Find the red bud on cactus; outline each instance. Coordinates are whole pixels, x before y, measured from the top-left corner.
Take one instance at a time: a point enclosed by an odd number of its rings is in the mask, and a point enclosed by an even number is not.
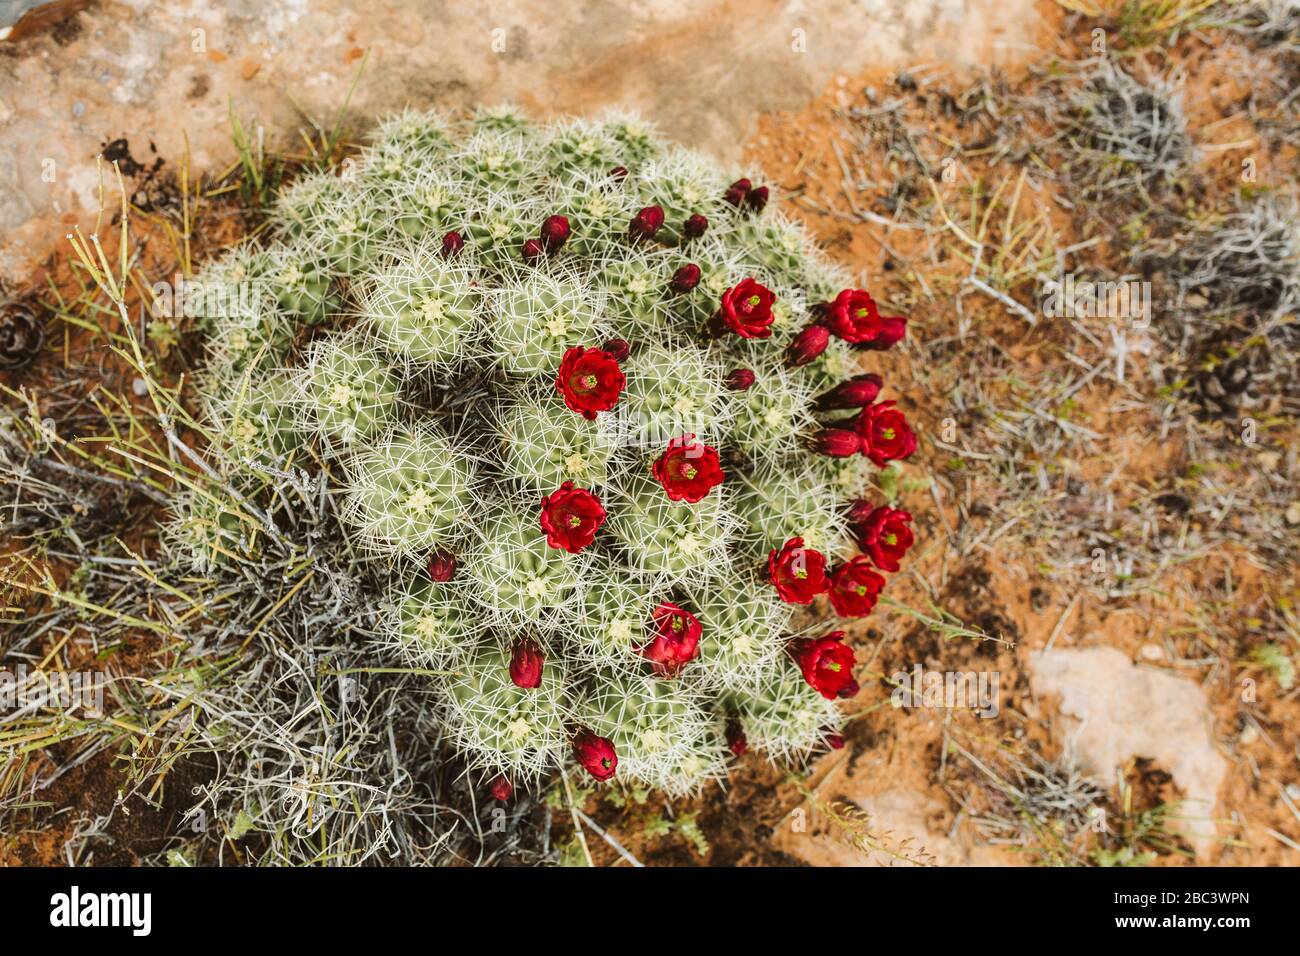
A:
[[[824,428],[813,438],[813,450],[819,454],[831,457],[848,457],[858,453],[862,447],[862,440],[860,435],[855,431],[849,429],[831,428]]]
[[[526,262],[531,264],[541,259],[545,254],[545,250],[541,242],[536,239],[529,239],[523,243],[521,251],[522,259]]]
[[[531,638],[521,638],[514,643],[509,671],[512,682],[520,688],[531,689],[538,687],[541,683],[544,663],[542,649]]]
[[[855,376],[837,386],[817,399],[817,408],[821,410],[833,410],[865,407],[875,401],[879,394],[883,385],[883,379],[877,374],[865,374]]]
[[[676,270],[670,283],[670,289],[674,292],[680,294],[688,293],[698,285],[701,277],[701,271],[699,267],[691,262]]]
[[[652,239],[664,223],[664,211],[659,205],[653,205],[641,209],[633,218],[629,227],[629,238],[635,241]]]
[[[586,730],[582,730],[574,737],[573,744],[576,760],[598,781],[607,780],[614,776],[618,762],[616,751],[611,741]]]
[[[835,750],[843,749],[845,741],[841,734],[827,734],[824,738],[825,742],[830,749]]]
[[[754,383],[756,379],[755,373],[751,370],[746,368],[740,368],[734,370],[727,375],[724,381],[727,388],[733,391],[744,391],[750,388]]]
[[[510,780],[503,775],[498,775],[493,781],[490,788],[491,795],[498,801],[504,802],[509,800],[513,793],[514,788]]]
[[[615,338],[604,343],[601,347],[602,351],[606,352],[619,363],[623,362],[630,354],[631,346],[629,342],[623,339]]]
[[[741,178],[732,184],[724,194],[723,199],[730,204],[738,207],[744,202],[747,195],[752,186],[751,180],[745,178]]]
[[[707,218],[701,214],[694,214],[688,218],[683,228],[683,234],[686,239],[693,239],[698,238],[706,232],[709,224]]]
[[[763,210],[767,203],[769,198],[769,189],[766,185],[750,190],[745,197],[745,203],[754,213],[759,213]]]
[[[445,234],[442,240],[442,257],[445,259],[450,259],[454,257],[461,251],[464,246],[464,239],[460,233],[453,230]]]
[[[623,166],[616,166],[609,171],[609,176],[614,179],[620,181],[624,180],[629,174],[629,172],[627,168]]]
[[[570,226],[567,217],[560,215],[552,215],[543,222],[540,232],[540,239],[542,244],[547,252],[553,254],[561,248],[570,236]]]
[[[829,330],[820,325],[814,324],[806,327],[795,337],[787,348],[786,355],[786,362],[792,366],[801,366],[810,363],[823,353],[828,346],[830,338]]]
[[[727,723],[725,732],[727,744],[732,753],[737,757],[742,757],[748,750],[747,738],[738,722],[733,720]]]
[[[427,567],[429,576],[434,582],[443,583],[453,580],[457,569],[457,561],[454,555],[445,551],[437,551],[430,557]]]

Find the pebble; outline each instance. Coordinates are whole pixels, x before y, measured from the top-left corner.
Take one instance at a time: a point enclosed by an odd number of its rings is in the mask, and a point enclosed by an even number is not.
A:
[[[1163,649],[1158,645],[1151,643],[1146,643],[1140,649],[1140,656],[1144,659],[1150,661],[1164,660],[1165,653]]]
[[[137,377],[132,381],[132,389],[134,394],[138,397],[145,397],[148,393],[148,389],[147,384],[143,378]]]

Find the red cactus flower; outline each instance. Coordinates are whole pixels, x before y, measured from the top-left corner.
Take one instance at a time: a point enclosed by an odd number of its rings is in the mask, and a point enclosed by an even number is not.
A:
[[[453,230],[446,233],[442,239],[441,250],[442,257],[445,259],[450,259],[456,256],[463,248],[465,243],[462,235],[458,232]]]
[[[611,741],[586,730],[580,730],[573,740],[573,746],[576,759],[597,781],[604,781],[614,777],[619,760]]]
[[[561,248],[570,236],[570,225],[567,217],[560,215],[552,215],[543,222],[540,231],[540,241],[547,252],[553,254]]]
[[[834,631],[820,638],[795,641],[791,648],[795,659],[807,683],[827,699],[835,699],[843,689],[855,681],[851,670],[856,660],[852,649],[842,643],[844,631]]]
[[[675,676],[684,665],[696,657],[703,627],[695,616],[673,603],[665,602],[657,606],[652,613],[654,636],[648,643],[636,650],[652,663],[658,676],[669,678]]]
[[[872,568],[870,560],[865,555],[858,555],[831,571],[829,594],[830,603],[837,614],[843,617],[864,617],[870,614],[885,583],[885,578]]]
[[[691,292],[699,283],[702,274],[699,266],[689,262],[676,270],[670,282],[670,288],[674,293],[681,294]]]
[[[696,441],[694,435],[687,435],[670,441],[666,449],[652,466],[652,474],[664,488],[670,500],[698,503],[711,489],[724,481],[725,475],[721,467],[718,452],[714,449]]]
[[[862,438],[857,432],[851,429],[828,427],[821,430],[814,435],[812,441],[812,448],[816,453],[830,457],[849,457],[862,451]]]
[[[744,338],[768,338],[771,334],[771,326],[774,319],[772,308],[776,297],[771,291],[751,278],[746,278],[722,294],[717,317],[731,331]]]
[[[430,558],[427,565],[427,571],[432,581],[439,583],[444,583],[454,579],[457,569],[457,561],[454,555],[449,552],[440,550],[435,552]]]
[[[539,686],[542,679],[544,663],[544,655],[537,643],[530,638],[525,637],[517,640],[513,643],[509,672],[512,682],[517,686],[524,689],[533,689]]]
[[[817,407],[821,410],[835,410],[865,407],[875,401],[883,386],[883,379],[877,374],[861,374],[853,377],[841,383],[817,399]]]
[[[635,241],[652,239],[664,223],[664,211],[659,205],[653,205],[641,209],[633,218],[629,227],[629,238]]]
[[[745,205],[755,213],[761,213],[768,201],[769,197],[769,189],[766,185],[751,189],[745,196]]]
[[[862,451],[877,467],[883,467],[888,461],[906,459],[916,450],[917,440],[902,412],[895,408],[895,401],[884,401],[864,407],[855,420],[857,430],[862,439]]]
[[[706,232],[709,224],[707,217],[701,214],[693,214],[686,221],[683,228],[683,234],[686,239],[693,239],[698,238]]]
[[[877,568],[892,573],[899,571],[901,560],[915,541],[910,525],[912,517],[909,512],[883,505],[874,509],[864,519],[850,524],[850,529],[859,545],[870,558]]]
[[[541,500],[540,525],[550,547],[564,550],[570,553],[579,553],[593,542],[596,533],[606,519],[606,511],[596,496],[586,489],[575,488],[572,481],[565,481],[558,490]]]
[[[513,785],[508,778],[503,775],[499,775],[491,782],[490,791],[492,795],[497,801],[504,802],[508,801],[512,795],[514,789]]]
[[[733,391],[744,391],[752,387],[756,379],[755,373],[751,369],[745,368],[739,368],[728,373],[724,380],[725,387]]]
[[[537,239],[528,239],[522,244],[521,251],[521,257],[524,262],[531,264],[536,262],[543,258],[545,254],[545,250],[542,242]]]
[[[786,541],[780,550],[770,550],[768,562],[768,577],[783,602],[798,604],[809,604],[818,595],[826,591],[828,585],[825,556],[816,550],[805,548],[802,537],[795,537]]]
[[[751,180],[745,178],[741,178],[732,184],[725,192],[723,198],[725,202],[738,207],[743,203],[752,186]]]
[[[620,363],[624,361],[629,355],[631,350],[631,346],[629,342],[620,338],[615,338],[604,343],[600,348],[607,353]]]
[[[834,301],[823,305],[823,319],[832,333],[850,343],[876,349],[889,348],[905,335],[906,319],[899,317],[882,317],[873,298],[865,289],[845,289],[840,292]]]
[[[725,736],[728,747],[736,757],[743,757],[748,750],[747,737],[738,721],[732,720],[727,722],[725,730]]]
[[[786,351],[786,363],[796,367],[805,365],[813,361],[825,351],[829,344],[830,332],[822,325],[814,324],[806,327],[791,341]]]
[[[616,358],[605,350],[575,346],[565,352],[556,379],[556,389],[563,395],[566,406],[589,420],[595,420],[597,412],[613,408],[627,382]]]

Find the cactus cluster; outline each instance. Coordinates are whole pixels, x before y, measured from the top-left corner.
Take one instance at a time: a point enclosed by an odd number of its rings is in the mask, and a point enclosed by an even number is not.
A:
[[[498,794],[575,759],[597,779],[629,779],[676,794],[725,775],[727,755],[751,744],[783,759],[834,741],[841,719],[835,699],[856,693],[851,649],[799,611],[825,594],[836,613],[862,617],[912,540],[907,513],[857,498],[871,469],[912,454],[916,440],[894,403],[877,401],[882,379],[861,369],[863,353],[895,345],[905,328],[822,257],[801,227],[771,206],[767,187],[732,177],[702,155],[667,145],[629,116],[536,125],[508,109],[453,122],[409,110],[385,123],[356,163],[301,177],[276,204],[267,240],[236,249],[207,269],[203,281],[241,288],[204,316],[212,352],[200,387],[221,480],[251,502],[274,492],[278,475],[303,469],[334,502],[349,543],[347,568],[377,607],[376,653],[425,671],[448,738]],[[177,499],[170,540],[201,570],[259,546],[239,511],[197,493]]]

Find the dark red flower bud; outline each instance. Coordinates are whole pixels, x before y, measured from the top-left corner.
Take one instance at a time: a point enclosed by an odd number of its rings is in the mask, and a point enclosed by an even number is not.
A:
[[[851,429],[831,428],[824,428],[813,437],[812,443],[813,449],[816,453],[830,457],[848,457],[858,453],[862,450],[862,438],[857,432]]]
[[[567,217],[560,215],[552,215],[543,222],[540,232],[540,241],[547,252],[553,254],[561,248],[570,236],[570,226]]]
[[[545,250],[541,242],[536,239],[528,239],[523,244],[521,250],[522,259],[527,263],[533,263],[541,259],[545,254]]]
[[[844,748],[844,740],[843,735],[832,733],[824,737],[825,742],[830,749],[837,750]]]
[[[457,569],[457,561],[454,555],[445,551],[437,551],[430,557],[427,568],[429,576],[434,582],[443,583],[453,580]]]
[[[854,679],[849,682],[839,691],[837,696],[841,699],[851,699],[857,695],[860,691],[860,684]]]
[[[629,342],[623,339],[615,338],[604,343],[600,348],[611,356],[615,361],[620,363],[624,361],[630,353],[631,346]]]
[[[725,732],[727,744],[732,753],[737,757],[742,757],[748,750],[747,738],[738,722],[733,720],[727,723]]]
[[[574,737],[573,744],[576,759],[597,781],[607,780],[615,775],[618,759],[612,741],[583,729]]]
[[[445,259],[450,259],[456,256],[464,247],[464,238],[459,232],[454,230],[445,234],[442,240],[442,257]]]
[[[493,781],[490,788],[491,795],[498,801],[504,802],[509,800],[513,793],[514,787],[508,778],[503,775],[498,775]]]
[[[686,239],[693,239],[698,238],[706,232],[709,224],[707,217],[701,214],[694,214],[688,218],[683,228],[683,234]]]
[[[829,344],[830,338],[830,333],[824,326],[814,324],[806,327],[792,340],[786,351],[786,362],[792,366],[803,366],[813,361],[825,351]]]
[[[855,376],[840,384],[817,399],[816,405],[819,410],[833,410],[865,407],[875,401],[883,386],[883,379],[877,374],[863,374]]]
[[[769,198],[769,190],[767,186],[762,186],[750,190],[745,197],[745,203],[754,213],[759,213],[763,210],[767,203]]]
[[[530,638],[521,638],[514,642],[509,670],[512,682],[520,688],[531,689],[538,687],[541,683],[544,663],[544,657],[541,648]]]
[[[750,388],[754,383],[756,379],[755,373],[751,370],[746,368],[740,368],[734,370],[727,375],[724,381],[727,388],[733,391],[744,391]]]
[[[752,186],[751,180],[745,178],[741,178],[732,184],[724,194],[723,199],[730,204],[738,207],[744,202],[747,195]]]
[[[701,271],[698,265],[689,263],[676,270],[670,282],[670,289],[674,292],[680,294],[688,293],[698,285],[701,277]]]
[[[864,499],[856,499],[848,504],[844,510],[845,516],[850,524],[860,524],[866,522],[876,510],[876,506],[871,502]]]
[[[613,168],[609,171],[609,176],[619,181],[623,180],[630,174],[626,167],[620,165]]]
[[[635,241],[652,239],[664,223],[664,211],[659,205],[653,205],[641,209],[633,218],[629,227],[629,238]]]

